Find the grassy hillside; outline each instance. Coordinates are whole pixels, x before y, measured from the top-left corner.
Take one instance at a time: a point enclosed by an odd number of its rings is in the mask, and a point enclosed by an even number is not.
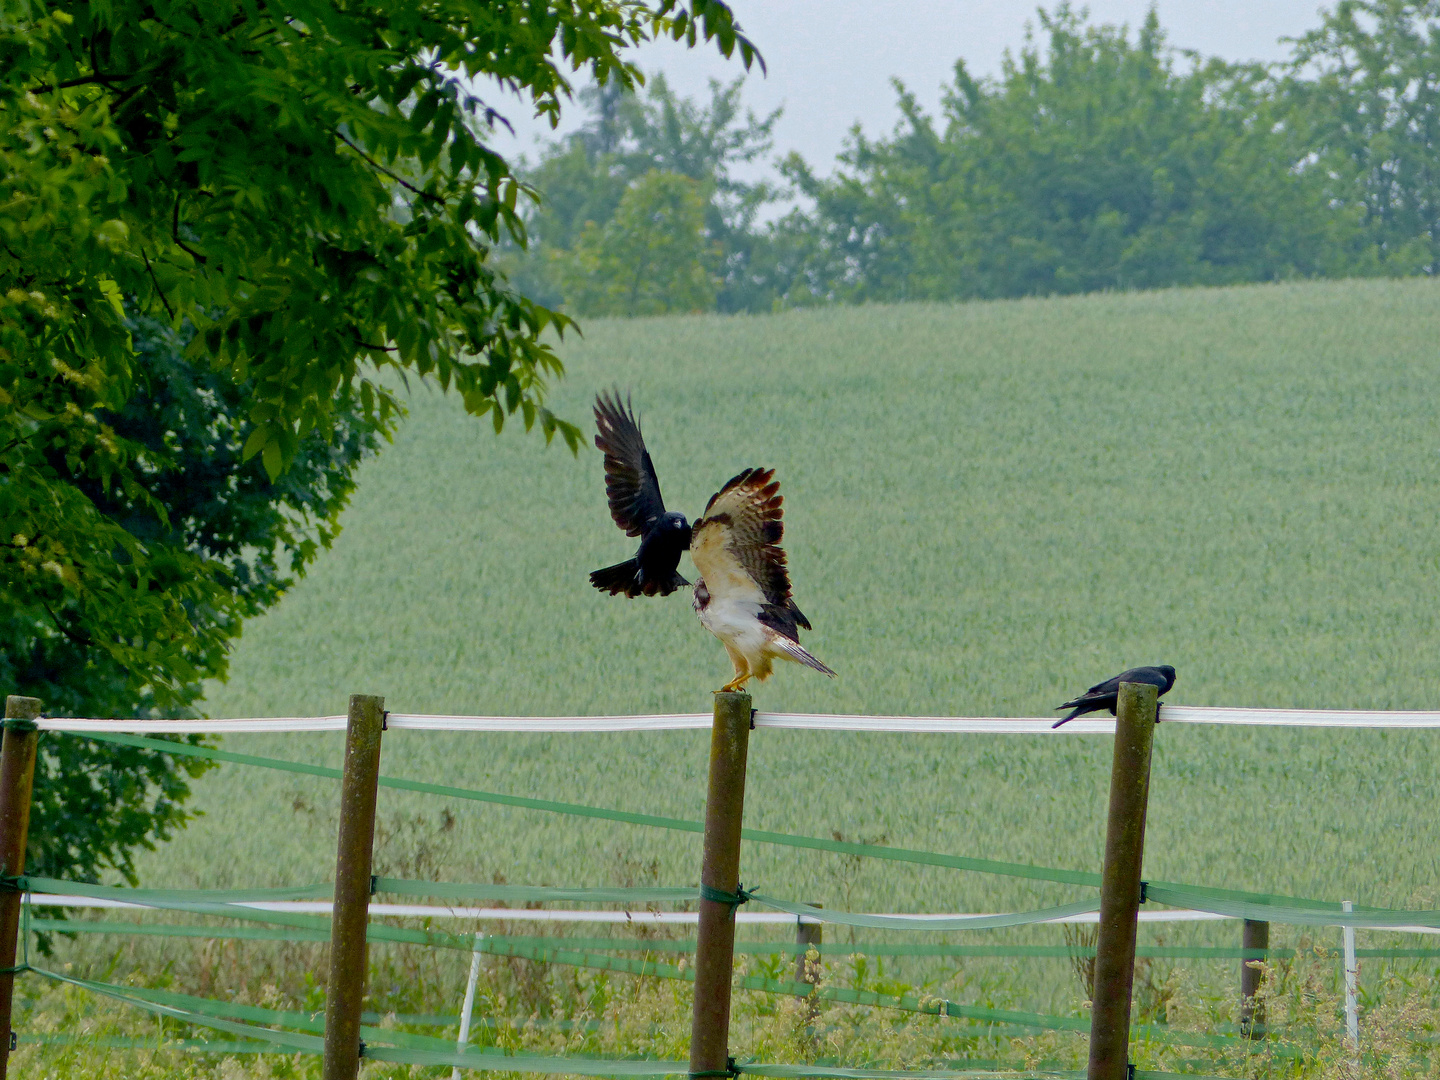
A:
[[[584,421],[597,388],[632,388],[669,504],[694,515],[722,481],[747,464],[776,466],[787,498],[787,540],[798,600],[817,628],[806,642],[840,677],[788,667],[754,692],[766,710],[1040,716],[1069,694],[1130,664],[1168,662],[1180,668],[1175,703],[1390,708],[1440,706],[1440,541],[1434,528],[1440,499],[1440,284],[1415,281],[1294,285],[946,306],[867,307],[750,318],[695,317],[594,323],[562,348],[571,372],[554,396],[561,414]],[[350,692],[382,693],[397,711],[549,714],[701,711],[730,672],[721,647],[697,626],[685,592],[663,601],[614,600],[591,591],[585,573],[631,550],[605,512],[599,453],[569,454],[515,430],[498,438],[440,394],[419,390],[395,446],[367,465],[337,547],[274,612],[247,628],[228,683],[209,692],[212,716],[340,713]],[[1386,903],[1440,900],[1439,755],[1434,734],[1185,730],[1159,731],[1146,872],[1156,877]],[[1099,868],[1108,738],[834,736],[764,731],[752,742],[749,824],[1077,868]],[[382,870],[561,884],[695,880],[698,840],[469,805],[445,828],[437,800],[382,794]],[[702,809],[707,736],[453,736],[391,732],[384,767],[392,774],[690,817]],[[142,863],[145,884],[259,885],[330,876],[334,785],[226,766],[197,785],[205,818]],[[870,908],[992,909],[1067,896],[1035,885],[751,848],[743,877],[775,893]],[[338,763],[337,738],[231,737],[228,748]]]

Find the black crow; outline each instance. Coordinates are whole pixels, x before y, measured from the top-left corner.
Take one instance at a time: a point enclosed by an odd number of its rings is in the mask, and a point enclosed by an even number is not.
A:
[[[680,557],[691,543],[691,526],[682,513],[666,512],[654,468],[628,400],[623,408],[617,395],[598,395],[594,409],[597,426],[596,445],[604,454],[607,496],[613,520],[629,537],[641,536],[640,546],[633,559],[592,572],[589,579],[594,587],[613,595],[624,593],[627,597],[666,595],[690,583],[677,572]]]
[[[1158,687],[1158,696],[1162,696],[1173,687],[1176,677],[1176,669],[1169,665],[1132,668],[1091,687],[1083,694],[1056,707],[1058,709],[1073,708],[1071,713],[1053,724],[1053,729],[1083,714],[1107,709],[1113,716],[1116,712],[1120,683],[1125,682],[1149,684]]]

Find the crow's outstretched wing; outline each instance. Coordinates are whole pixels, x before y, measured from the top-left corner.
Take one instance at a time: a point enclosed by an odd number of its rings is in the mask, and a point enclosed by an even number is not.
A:
[[[596,446],[603,452],[608,503],[615,523],[629,536],[641,536],[649,525],[666,512],[657,477],[628,400],[622,407],[617,394],[597,395],[594,412],[597,425]]]
[[[811,629],[808,621],[792,600],[785,553],[779,545],[783,535],[783,500],[772,470],[748,469],[731,479],[708,503],[703,517],[693,525],[691,555],[712,598],[720,600],[730,599],[753,605],[758,619],[791,640],[798,641],[798,628]]]

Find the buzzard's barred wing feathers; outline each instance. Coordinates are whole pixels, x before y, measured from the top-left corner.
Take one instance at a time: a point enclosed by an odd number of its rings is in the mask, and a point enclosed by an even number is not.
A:
[[[693,526],[697,531],[708,525],[725,528],[724,548],[761,590],[766,604],[784,607],[790,599],[791,589],[784,551],[779,545],[783,537],[783,500],[772,470],[747,469],[731,479],[709,500],[703,518]]]
[[[798,662],[832,677],[836,673],[808,652],[798,641],[798,629],[811,627],[792,599],[785,554],[779,545],[784,533],[782,501],[773,470],[748,469],[731,479],[710,501],[702,518],[693,525],[690,551],[702,579],[696,582],[694,604],[701,623],[724,643],[737,675],[723,690],[737,690],[752,678],[763,680],[770,676],[774,659]]]
[[[730,595],[755,603],[759,621],[798,643],[798,628],[811,629],[808,620],[793,602],[785,552],[779,545],[783,537],[783,500],[772,469],[747,469],[727,482],[708,502],[704,515],[694,526],[691,554],[712,595],[719,597]]]
[[[628,399],[622,407],[617,393],[599,395],[594,410],[597,426],[596,445],[604,454],[607,496],[612,517],[617,525],[629,536],[641,536],[647,525],[666,513],[656,474]]]

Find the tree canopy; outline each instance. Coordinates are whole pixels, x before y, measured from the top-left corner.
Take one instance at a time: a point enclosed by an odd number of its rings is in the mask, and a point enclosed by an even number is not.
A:
[[[381,376],[388,371],[434,379],[499,430],[509,416],[576,447],[579,431],[545,408],[546,383],[563,371],[546,332],[563,333],[570,321],[517,291],[494,265],[497,244],[523,239],[528,186],[491,143],[507,101],[557,119],[577,75],[624,87],[640,80],[628,50],[658,36],[710,42],[749,65],[757,54],[719,0],[454,0],[399,6],[314,0],[278,9],[236,0],[33,4],[0,0],[0,605],[0,665],[13,691],[38,695],[52,712],[167,713],[194,705],[202,678],[224,676],[227,647],[245,619],[266,607],[332,537],[360,456],[390,434],[400,407]],[[71,760],[41,762],[36,797],[46,839],[37,857],[49,871],[129,870],[128,849],[183,821],[184,770],[130,753],[94,747]]]
[[[517,281],[527,293],[583,315],[634,315],[713,309],[732,311],[770,306],[768,293],[757,301],[750,279],[764,237],[756,222],[759,211],[777,195],[774,185],[738,178],[736,168],[761,160],[772,148],[772,130],[780,112],[761,118],[741,108],[742,78],[725,85],[712,80],[709,101],[696,102],[676,96],[662,75],[649,80],[643,95],[615,80],[589,88],[580,95],[592,118],[578,132],[547,148],[539,162],[523,176],[543,196],[525,218],[532,251],[517,257]]]
[[[582,133],[552,148],[527,176],[545,199],[530,220],[538,242],[528,263],[563,271],[535,284],[573,312],[642,314],[668,310],[758,310],[819,303],[976,298],[1380,274],[1436,273],[1440,252],[1440,0],[1343,0],[1276,65],[1226,63],[1171,48],[1153,10],[1136,29],[1094,23],[1067,2],[1039,12],[1035,29],[992,78],[978,78],[959,62],[935,116],[897,79],[899,124],[878,139],[855,130],[831,169],[790,156],[780,165],[794,209],[772,222],[755,213],[779,194],[772,185],[754,184],[749,214],[707,215],[702,237],[679,242],[679,214],[656,219],[650,230],[670,233],[665,273],[655,274],[655,252],[625,243],[618,208],[654,162],[678,158],[634,153],[675,129],[669,117],[739,116],[740,103],[671,103],[646,109],[621,90],[589,96],[593,120]],[[769,127],[751,119],[750,128],[691,122],[687,161],[726,163],[769,144]],[[644,303],[615,303],[619,281],[649,281]],[[662,166],[705,185],[712,171]],[[707,276],[717,283],[709,306],[693,284]],[[594,245],[576,242],[588,220]]]

